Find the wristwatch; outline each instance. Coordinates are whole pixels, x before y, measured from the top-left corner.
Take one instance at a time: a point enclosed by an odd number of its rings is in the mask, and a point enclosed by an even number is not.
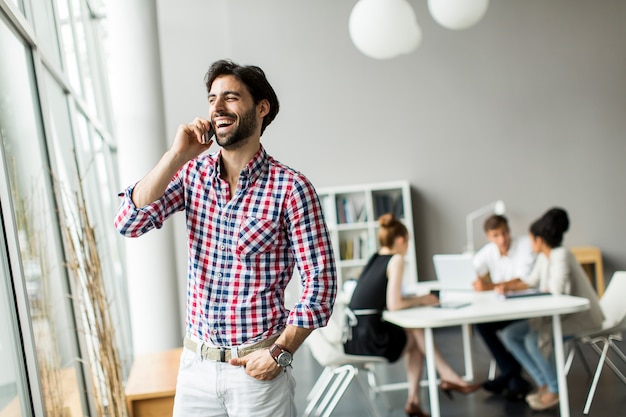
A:
[[[287,367],[291,365],[293,358],[292,354],[281,346],[277,344],[273,344],[269,349],[269,353],[280,367]]]

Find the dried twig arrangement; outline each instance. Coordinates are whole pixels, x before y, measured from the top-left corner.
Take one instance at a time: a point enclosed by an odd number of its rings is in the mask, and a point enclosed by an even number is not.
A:
[[[36,230],[37,222],[25,213],[44,213],[44,209],[38,205],[42,200],[34,197],[38,194],[38,188],[36,183],[30,195],[23,199],[19,192],[20,188],[17,183],[18,176],[14,158],[11,162],[12,171],[11,180],[11,188],[14,199],[19,238],[20,250],[25,272],[26,286],[30,282],[38,288],[35,294],[28,297],[32,327],[36,342],[34,345],[38,364],[40,387],[47,417],[62,417],[66,416],[64,401],[63,390],[68,381],[64,381],[57,348],[55,314],[55,306],[52,300],[50,287],[51,283],[46,261],[48,257],[45,244],[45,230]]]
[[[60,186],[57,182],[55,187],[59,197],[64,244],[67,256],[67,267],[71,277],[74,281],[74,295],[78,308],[82,317],[78,318],[82,323],[88,349],[89,360],[97,416],[124,417],[128,415],[119,356],[105,289],[94,230],[90,224],[83,195],[76,194],[74,198],[70,198],[60,190]]]
[[[33,322],[34,333],[37,341],[35,345],[36,353],[38,360],[40,379],[47,416],[52,417],[64,417],[63,382],[61,376],[61,369],[56,340],[56,334],[53,308],[50,304],[48,296],[44,295],[43,300],[40,300],[41,308],[45,311],[44,315],[45,319],[34,317]],[[47,271],[45,267],[45,257],[40,257],[41,267],[41,272],[44,294],[47,293],[48,281]],[[51,344],[54,348],[49,348]]]

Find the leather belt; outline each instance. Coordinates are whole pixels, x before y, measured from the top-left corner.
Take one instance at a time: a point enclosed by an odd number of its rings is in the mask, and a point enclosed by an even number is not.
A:
[[[194,352],[199,353],[202,358],[205,359],[222,362],[227,362],[234,357],[243,357],[255,351],[265,348],[269,348],[277,339],[279,335],[277,335],[248,346],[232,347],[213,347],[204,343],[196,341],[185,335],[183,346],[186,348]],[[232,354],[234,350],[236,354]]]

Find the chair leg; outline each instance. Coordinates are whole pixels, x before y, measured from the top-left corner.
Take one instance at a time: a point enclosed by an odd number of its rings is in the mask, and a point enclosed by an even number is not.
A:
[[[626,363],[626,357],[616,345],[613,341],[614,339],[621,340],[621,338],[616,338],[612,334],[606,338],[601,338],[595,339],[591,341],[591,345],[598,355],[602,355],[602,350],[596,344],[602,341],[615,351],[621,359]],[[626,384],[626,377],[613,362],[608,356],[605,358],[605,362],[622,381],[622,382]]]
[[[358,372],[356,368],[352,366],[342,366],[343,369],[339,379],[341,382],[337,384],[338,388],[333,389],[334,394],[329,398],[328,405],[325,405],[326,411],[321,417],[329,417],[341,399],[348,388],[348,387]]]
[[[376,392],[375,387],[370,384],[375,384],[375,379],[370,370],[366,370],[368,374],[367,378],[367,382],[361,380],[357,377],[359,372],[357,367],[350,365],[344,365],[327,372],[323,372],[313,390],[314,392],[310,399],[304,412],[303,417],[313,416],[318,417],[329,417],[343,396],[351,382],[356,377],[359,386],[367,398],[367,407],[370,414],[374,417],[381,417],[371,396],[371,392]]]
[[[308,403],[303,415],[303,417],[315,416],[316,417],[329,417],[343,396],[351,382],[356,378],[359,386],[367,400],[366,406],[370,414],[374,417],[380,417],[371,394],[377,394],[376,381],[372,371],[366,368],[367,377],[367,381],[358,378],[359,368],[352,365],[344,365],[334,369],[326,368],[314,386]]]
[[[582,361],[586,372],[590,379],[592,377],[591,368],[589,367],[589,363],[585,357],[578,341],[579,340],[571,340],[572,345],[571,347],[565,363],[565,375],[569,374],[569,370],[570,370],[572,366],[572,362],[574,362],[574,355],[575,357],[577,352]]]
[[[379,390],[378,388],[378,384],[375,373],[372,369],[366,369],[368,368],[365,369],[367,376],[367,380],[369,389],[376,394],[378,394]]]
[[[617,340],[621,341],[623,339],[619,338],[610,338],[611,342],[611,345],[613,349],[618,355],[622,360],[625,364],[626,362],[626,356],[617,346],[614,342],[613,340]]]
[[[570,345],[566,361],[564,367],[564,373],[567,377],[571,368],[576,351],[575,347]],[[571,342],[574,343],[576,342]]]
[[[621,379],[624,384],[626,384],[626,377],[613,362],[612,360],[607,357],[606,359],[607,363],[617,376]],[[621,358],[624,363],[626,363],[626,357],[616,345],[613,341],[611,337],[609,337],[609,347]]]
[[[357,372],[355,367],[349,365],[345,365],[333,370],[337,377],[330,388],[327,395],[320,404],[320,410],[324,410],[325,412],[321,414],[317,413],[322,417],[327,417],[331,414]]]
[[[488,380],[494,380],[495,378],[496,371],[497,367],[497,365],[496,361],[492,358],[490,361],[489,369],[488,374]]]
[[[311,415],[319,417],[324,411],[337,394],[337,391],[343,379],[345,379],[346,373],[342,366],[341,368],[333,369],[326,368],[315,385],[310,399],[304,412],[303,417],[307,417]],[[332,407],[329,411],[332,412]]]
[[[377,391],[376,379],[372,370],[366,369],[367,377],[367,382],[357,379],[364,395],[366,398],[367,406],[370,413],[373,417],[380,417],[378,410],[374,402],[374,397],[378,394]]]
[[[589,411],[601,372],[609,347],[609,343],[608,339],[602,338],[605,343],[601,352],[600,359],[597,366],[593,381],[591,386],[589,392],[585,405],[583,413],[586,415],[590,412]],[[592,345],[596,348],[595,344]]]

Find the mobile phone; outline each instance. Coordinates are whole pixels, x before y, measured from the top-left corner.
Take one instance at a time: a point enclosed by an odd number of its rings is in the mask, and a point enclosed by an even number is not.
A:
[[[203,134],[203,138],[202,143],[204,144],[208,144],[213,137],[214,137],[215,133],[214,129],[213,129],[212,125],[211,125],[208,131],[207,131]]]

